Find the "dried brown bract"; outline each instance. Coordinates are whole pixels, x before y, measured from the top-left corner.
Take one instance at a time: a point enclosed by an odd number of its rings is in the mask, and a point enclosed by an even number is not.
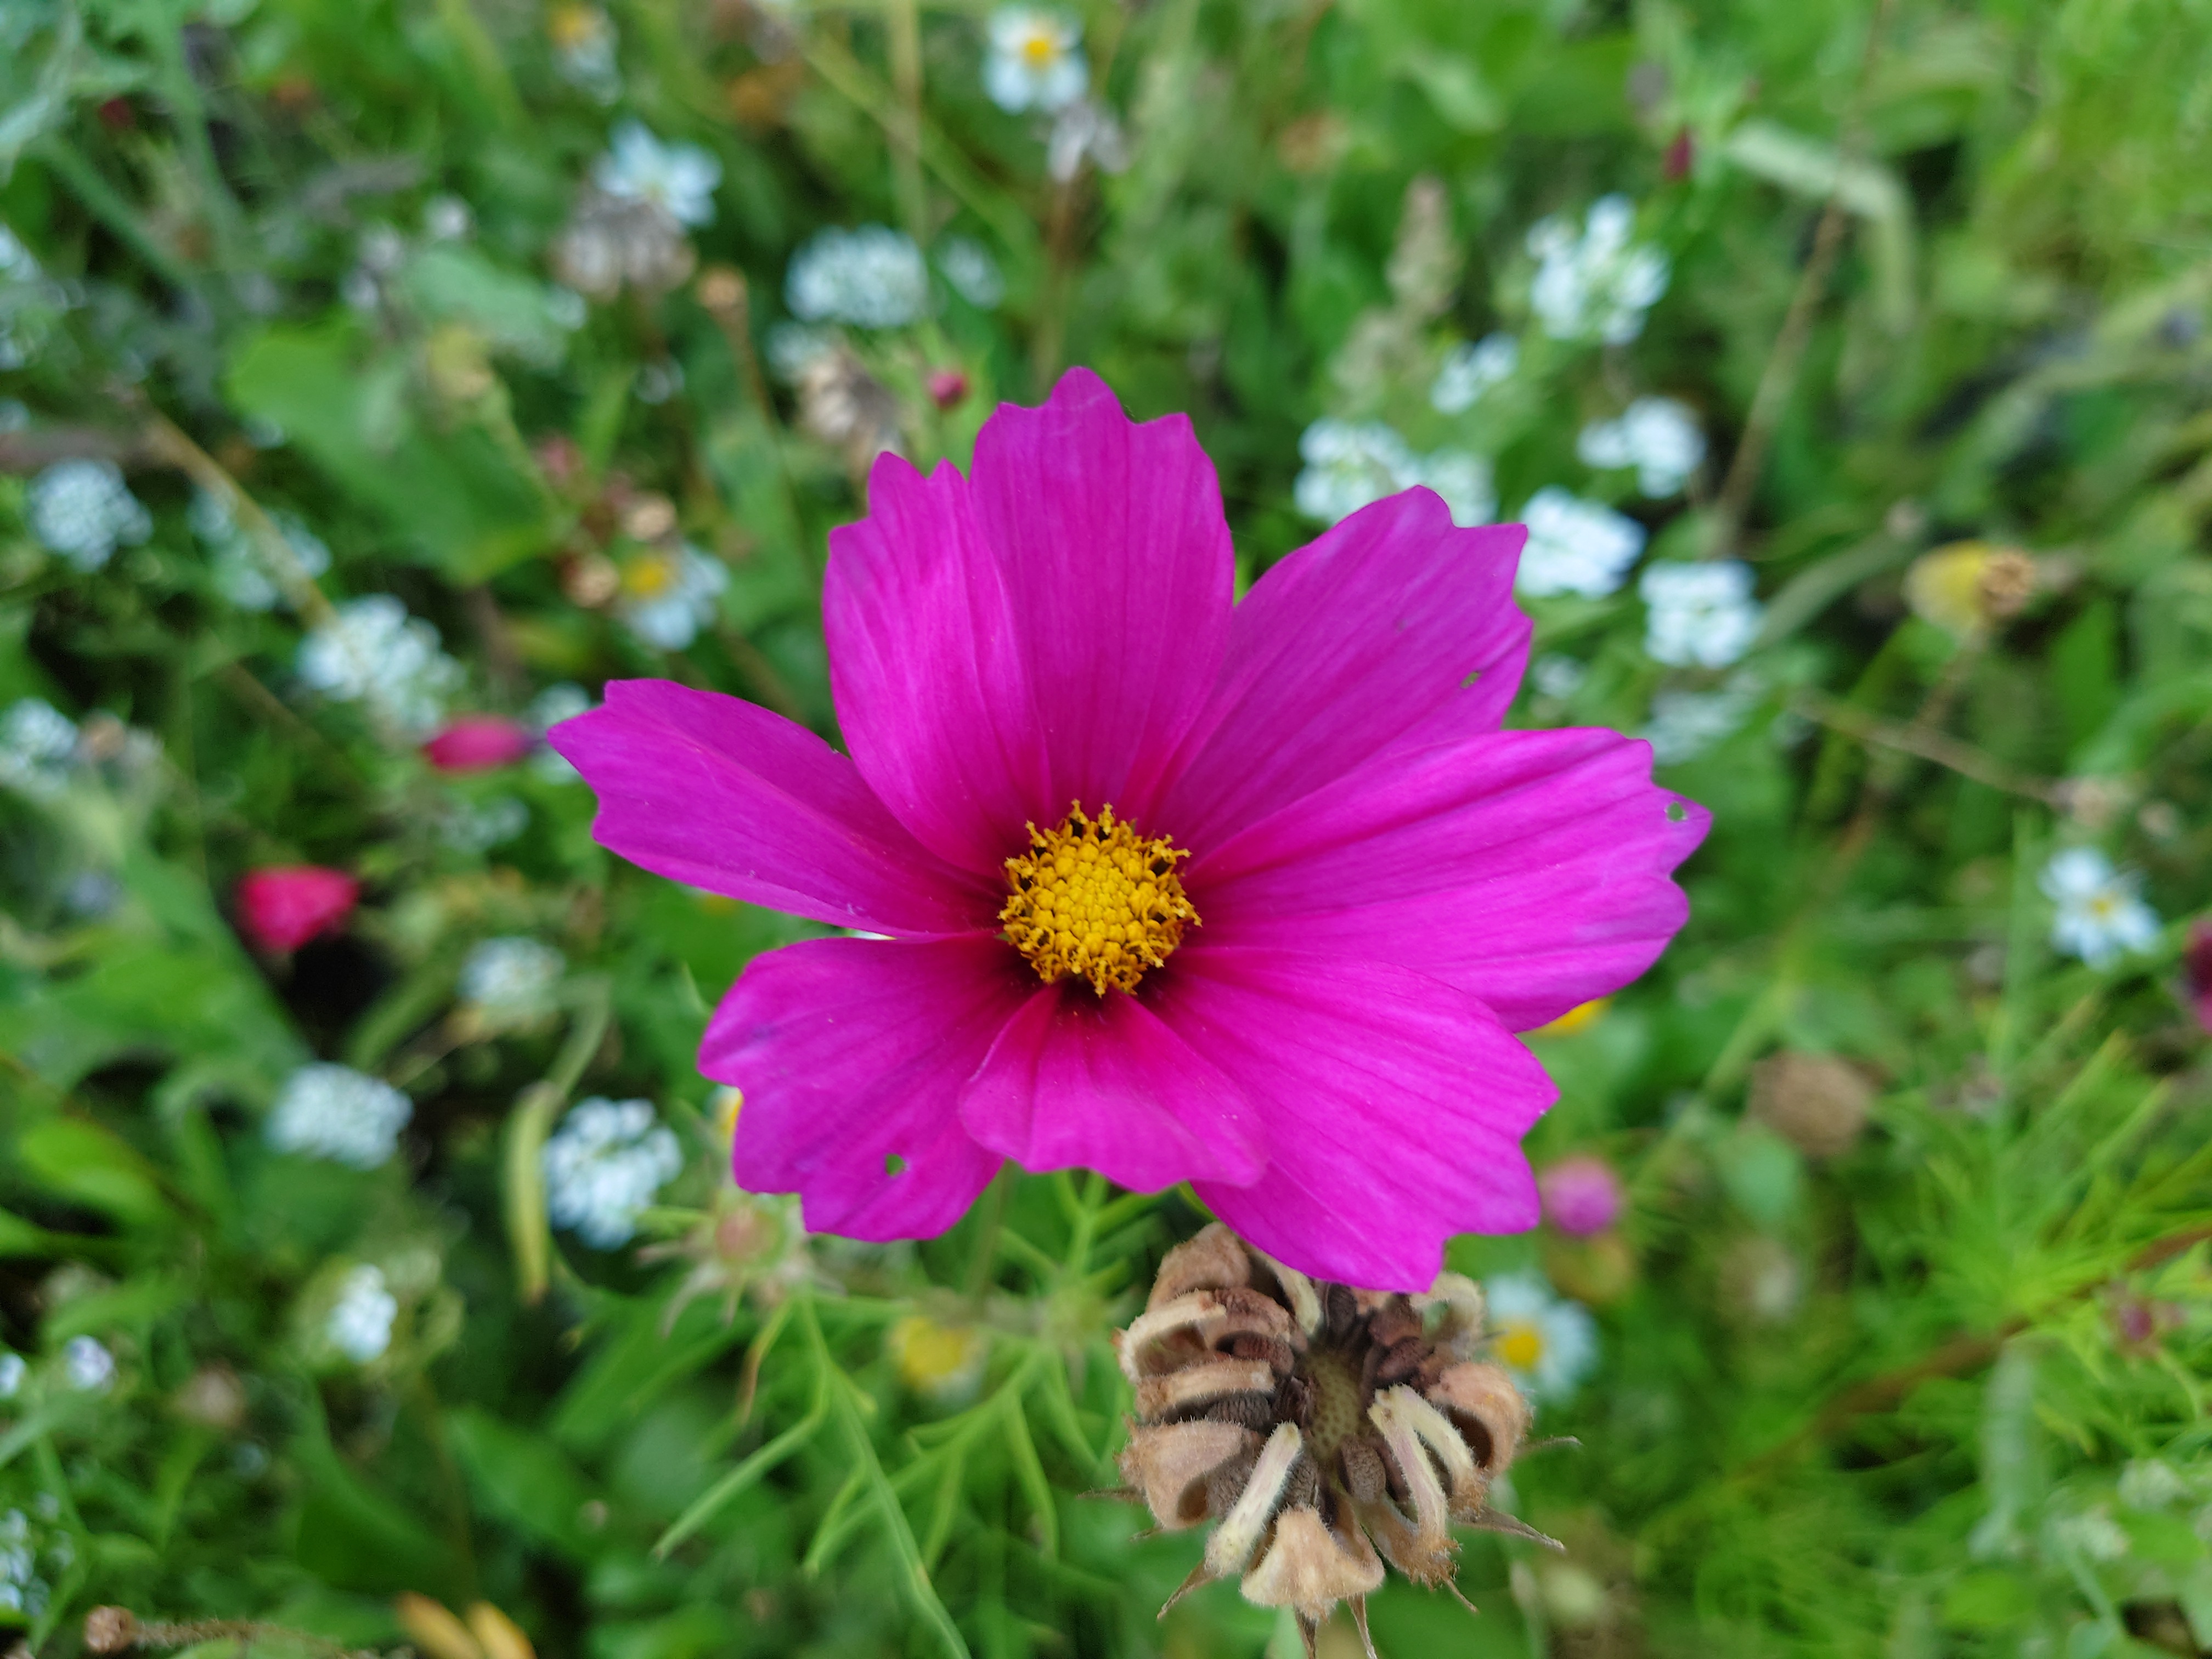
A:
[[[899,410],[896,398],[847,348],[837,346],[811,357],[799,373],[797,383],[801,423],[810,434],[842,451],[847,465],[857,475],[864,473],[878,453],[899,449]]]
[[[550,257],[556,278],[566,285],[596,300],[611,300],[626,286],[648,295],[668,292],[690,279],[697,258],[680,222],[661,204],[649,199],[615,197],[586,186],[580,193],[569,219],[553,244]]]
[[[1753,1071],[1749,1103],[1750,1115],[1771,1127],[1808,1158],[1834,1158],[1850,1150],[1863,1130],[1874,1101],[1874,1088],[1863,1074],[1843,1060],[1829,1055],[1785,1050],[1760,1060]]]
[[[1340,1601],[1348,1601],[1369,1655],[1364,1602],[1391,1566],[1426,1588],[1453,1588],[1458,1546],[1449,1529],[1455,1522],[1532,1536],[1520,1522],[1487,1507],[1489,1486],[1523,1448],[1530,1408],[1504,1369],[1474,1357],[1484,1336],[1482,1294],[1472,1282],[1449,1273],[1424,1297],[1369,1291],[1312,1280],[1252,1250],[1217,1224],[1168,1254],[1142,1315],[1115,1340],[1138,1413],[1119,1466],[1165,1530],[1216,1522],[1202,1561],[1168,1604],[1203,1583],[1238,1575],[1248,1601],[1292,1610],[1310,1656],[1320,1625]]]

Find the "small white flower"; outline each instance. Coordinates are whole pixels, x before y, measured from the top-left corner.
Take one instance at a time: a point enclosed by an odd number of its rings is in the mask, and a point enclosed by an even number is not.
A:
[[[1047,143],[1047,172],[1056,183],[1072,181],[1087,159],[1106,174],[1118,174],[1127,170],[1130,161],[1126,136],[1117,118],[1109,108],[1096,100],[1082,97],[1059,112]]]
[[[475,222],[473,212],[465,200],[455,195],[442,193],[430,198],[423,209],[424,233],[434,240],[450,241],[465,240],[471,234]]]
[[[2090,846],[2063,848],[2051,855],[2039,878],[2040,890],[2057,907],[2051,937],[2054,947],[2096,968],[2107,967],[2124,954],[2147,951],[2155,943],[2160,929],[2158,916],[2140,897],[2141,876],[2134,872],[2117,872],[2104,853]]]
[[[1588,667],[1582,660],[1554,652],[1537,659],[1531,667],[1530,678],[1537,691],[1542,696],[1557,700],[1563,700],[1572,696],[1587,679]]]
[[[673,1131],[656,1123],[653,1106],[644,1098],[617,1102],[596,1096],[580,1103],[570,1111],[542,1151],[549,1213],[554,1225],[572,1229],[587,1243],[599,1249],[615,1249],[633,1237],[637,1219],[662,1186],[682,1169],[682,1154]]]
[[[1598,1358],[1595,1322],[1582,1304],[1558,1297],[1540,1275],[1526,1272],[1486,1280],[1484,1289],[1492,1339],[1492,1352],[1532,1399],[1560,1399],[1571,1395]]]
[[[1633,341],[1642,331],[1645,312],[1666,290],[1670,269],[1667,256],[1650,245],[1632,243],[1635,211],[1626,198],[1611,194],[1592,204],[1579,237],[1569,220],[1554,216],[1540,222],[1528,233],[1527,250],[1540,262],[1531,290],[1531,305],[1548,335],[1564,340],[1597,339],[1612,345]]]
[[[1723,688],[1710,691],[1668,690],[1653,697],[1650,720],[1638,735],[1651,744],[1656,764],[1677,764],[1698,757],[1740,730],[1765,693],[1764,683],[1749,670],[1735,674]]]
[[[80,736],[76,724],[42,699],[28,696],[14,702],[0,718],[0,786],[35,799],[52,799],[65,787]]]
[[[551,727],[593,707],[593,699],[582,687],[570,683],[559,683],[546,688],[532,701],[524,718],[542,739]],[[565,757],[543,743],[530,760],[531,769],[546,781],[557,783],[578,781],[581,775]]]
[[[301,644],[296,666],[306,685],[336,701],[361,701],[409,735],[427,733],[439,723],[447,699],[463,677],[460,665],[441,651],[438,630],[428,622],[410,617],[399,599],[385,593],[356,598],[338,605],[334,618],[313,629]]]
[[[1495,332],[1477,343],[1461,342],[1446,357],[1430,388],[1431,405],[1440,413],[1455,416],[1473,407],[1487,392],[1510,378],[1519,364],[1519,346],[1513,336]]]
[[[794,254],[787,270],[786,299],[793,314],[805,322],[836,322],[872,328],[895,328],[911,323],[924,313],[928,303],[927,269],[918,246],[902,233],[875,223],[848,230],[832,227],[818,233]]]
[[[712,196],[721,178],[721,163],[704,149],[690,144],[664,143],[637,120],[623,122],[613,132],[609,150],[593,165],[593,183],[607,195],[655,202],[680,223],[695,227],[710,223],[715,215]]]
[[[994,13],[988,26],[989,50],[982,72],[986,94],[1003,109],[1017,113],[1032,108],[1049,112],[1060,111],[1081,96],[1088,84],[1088,65],[1081,48],[1080,22],[1068,14],[1022,6],[1006,6]]]
[[[494,1019],[528,1018],[545,1011],[567,966],[561,951],[528,937],[513,936],[483,940],[472,948],[461,969],[459,989],[463,1000]]]
[[[621,84],[617,55],[618,37],[614,25],[603,9],[592,5],[572,3],[556,6],[548,20],[557,65],[561,76],[603,105],[613,103],[620,94]]]
[[[347,1274],[325,1323],[324,1334],[333,1347],[356,1364],[367,1365],[382,1356],[387,1351],[398,1305],[380,1268],[365,1264],[355,1267]]]
[[[103,1392],[113,1383],[117,1369],[115,1360],[107,1347],[88,1334],[70,1337],[63,1348],[63,1374],[70,1387],[84,1392]]]
[[[1587,425],[1578,437],[1577,453],[1585,465],[1601,470],[1634,467],[1639,489],[1647,497],[1663,498],[1679,491],[1704,459],[1707,446],[1690,409],[1675,399],[1648,396],[1636,400],[1618,419]]]
[[[1467,529],[1492,522],[1497,505],[1491,465],[1486,459],[1462,449],[1443,449],[1431,453],[1419,463],[1417,482],[1433,490],[1447,505],[1455,525]]]
[[[1519,592],[1538,597],[1571,593],[1588,598],[1603,598],[1616,591],[1644,547],[1647,533],[1638,523],[1597,502],[1585,500],[1559,486],[1548,486],[1529,500],[1522,514],[1529,534],[1516,580]]]
[[[675,550],[654,549],[632,556],[623,570],[617,611],[633,633],[646,644],[662,650],[683,650],[693,641],[700,629],[717,616],[719,597],[728,581],[727,568],[685,543]]]
[[[1353,423],[1324,416],[1308,426],[1300,441],[1300,453],[1306,465],[1293,484],[1293,501],[1303,515],[1332,525],[1360,508],[1419,482],[1419,460],[1396,430],[1380,422]]]
[[[1656,662],[1678,666],[1723,667],[1738,661],[1757,636],[1764,617],[1763,608],[1753,595],[1755,577],[1750,567],[1739,560],[1689,563],[1661,563],[1647,568],[1639,581],[1639,592],[1648,608],[1645,652]]]
[[[216,589],[227,602],[244,611],[267,611],[276,607],[283,595],[259,548],[240,531],[228,507],[213,495],[199,490],[189,507],[186,520],[197,536],[210,547]],[[294,515],[279,511],[270,514],[304,574],[313,580],[327,573],[331,554],[325,543]]]
[[[266,1124],[266,1138],[277,1150],[323,1158],[361,1170],[374,1169],[389,1160],[396,1148],[398,1133],[412,1116],[412,1103],[404,1093],[379,1079],[341,1065],[315,1062],[295,1071],[280,1091]]]
[[[20,1391],[27,1372],[27,1364],[22,1356],[10,1352],[0,1352],[0,1401],[14,1399]]]
[[[516,838],[528,827],[530,814],[526,804],[512,795],[497,795],[481,802],[455,801],[449,804],[438,823],[441,839],[449,847],[462,853],[480,854]]]
[[[939,244],[936,256],[939,267],[953,289],[972,306],[986,311],[996,308],[1006,298],[1005,279],[996,261],[982,244],[972,238],[951,235]]]
[[[31,483],[27,497],[27,519],[32,532],[40,543],[80,570],[89,574],[105,566],[118,545],[142,544],[152,532],[151,515],[125,484],[121,471],[112,461],[72,458],[44,468]]]

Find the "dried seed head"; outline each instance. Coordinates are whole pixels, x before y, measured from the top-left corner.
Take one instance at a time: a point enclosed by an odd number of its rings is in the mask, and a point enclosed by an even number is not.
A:
[[[896,399],[848,349],[839,346],[812,356],[799,373],[797,383],[801,423],[811,434],[841,450],[850,471],[864,473],[878,453],[899,450],[899,412]]]
[[[612,300],[625,285],[647,295],[668,292],[690,279],[697,258],[682,225],[665,206],[647,198],[610,196],[588,186],[580,192],[572,215],[552,246],[550,257],[556,279],[592,299]]]
[[[1123,1370],[1136,1394],[1137,1417],[1119,1466],[1127,1482],[1167,1530],[1217,1522],[1202,1563],[1176,1595],[1211,1580],[1240,1575],[1243,1595],[1259,1605],[1291,1608],[1311,1654],[1319,1625],[1340,1601],[1351,1601],[1364,1631],[1364,1597],[1381,1585],[1386,1564],[1430,1588],[1451,1583],[1457,1560],[1452,1523],[1518,1527],[1487,1508],[1489,1486],[1523,1449],[1530,1408],[1504,1369],[1480,1358],[1485,1310],[1479,1287],[1448,1273],[1425,1295],[1411,1297],[1312,1281],[1246,1246],[1218,1224],[1168,1253],[1141,1316],[1115,1339]]]
[[[1808,1157],[1835,1157],[1850,1149],[1864,1127],[1872,1103],[1873,1090],[1863,1073],[1835,1056],[1786,1051],[1764,1059],[1753,1070],[1749,1112]]]
[[[138,1635],[138,1620],[131,1611],[118,1606],[94,1607],[86,1616],[82,1642],[87,1650],[95,1655],[108,1655],[120,1652],[134,1645]]]

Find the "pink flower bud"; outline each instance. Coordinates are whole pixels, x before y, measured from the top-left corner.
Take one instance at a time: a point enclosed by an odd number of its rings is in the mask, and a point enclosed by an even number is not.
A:
[[[1613,1225],[1625,1205],[1625,1194],[1620,1179],[1603,1160],[1590,1154],[1571,1156],[1550,1165],[1537,1179],[1545,1219],[1563,1231],[1580,1237],[1597,1234]]]
[[[340,927],[352,912],[358,896],[359,882],[342,872],[321,866],[300,866],[264,868],[248,872],[236,884],[235,898],[238,925],[250,943],[262,951],[273,953],[291,951],[315,937]]]
[[[2198,1024],[2208,1032],[2212,1032],[2212,921],[2197,921],[2191,928],[2185,958],[2188,995]]]
[[[963,402],[970,388],[966,374],[955,369],[933,371],[927,378],[927,389],[936,407],[941,410],[948,410]]]
[[[456,719],[422,744],[422,751],[433,766],[442,772],[462,773],[485,770],[512,764],[530,751],[533,739],[529,730],[515,721],[497,716],[470,715]]]

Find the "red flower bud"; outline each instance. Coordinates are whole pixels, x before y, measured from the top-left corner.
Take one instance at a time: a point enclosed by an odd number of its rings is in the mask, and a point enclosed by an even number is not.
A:
[[[964,399],[969,389],[969,380],[964,374],[956,369],[945,369],[931,372],[927,382],[927,391],[938,409],[944,410],[954,407]]]
[[[235,892],[238,926],[251,944],[271,954],[292,951],[312,939],[340,927],[353,911],[358,896],[359,882],[341,872],[319,866],[269,867],[250,872],[238,881]]]
[[[1668,182],[1678,182],[1687,177],[1694,162],[1694,141],[1690,129],[1686,126],[1680,130],[1667,149],[1662,163],[1662,173]]]
[[[2199,921],[2191,925],[2185,957],[2188,995],[2197,1022],[2208,1032],[2212,1032],[2212,921]]]
[[[422,751],[433,766],[442,772],[462,773],[485,770],[512,764],[530,751],[533,739],[529,730],[514,720],[495,716],[469,715],[453,720],[422,744]]]

